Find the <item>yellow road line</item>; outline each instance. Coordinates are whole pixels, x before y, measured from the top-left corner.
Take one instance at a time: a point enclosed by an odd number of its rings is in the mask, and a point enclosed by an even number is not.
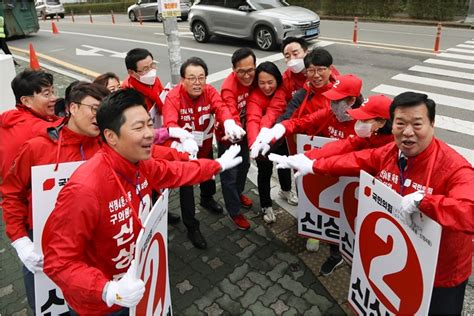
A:
[[[36,52],[36,55],[41,58],[49,61],[68,69],[84,74],[93,78],[95,78],[101,74],[96,72],[95,72],[86,68],[75,65],[61,60],[41,53]],[[17,47],[9,46],[11,50],[23,53],[29,55],[29,50],[18,48]]]

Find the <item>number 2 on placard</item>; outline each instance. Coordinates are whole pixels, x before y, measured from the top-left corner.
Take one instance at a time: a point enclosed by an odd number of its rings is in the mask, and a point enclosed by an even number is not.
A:
[[[380,290],[398,311],[400,308],[400,298],[387,284],[384,280],[385,276],[397,273],[405,268],[407,261],[408,252],[404,238],[400,230],[396,227],[387,219],[382,218],[377,221],[375,228],[375,232],[383,241],[387,243],[390,236],[392,239],[392,250],[387,254],[376,257],[370,262],[369,277],[374,283],[378,285],[379,290]]]
[[[151,199],[149,193],[142,198],[142,199],[139,206],[139,217],[142,222],[143,223],[144,223],[150,212],[151,208]]]
[[[340,210],[340,196],[341,192],[340,188],[339,181],[335,183],[335,184],[328,187],[321,191],[319,195],[319,199],[318,203],[320,208],[334,211],[338,211]],[[336,202],[337,199],[339,202]]]

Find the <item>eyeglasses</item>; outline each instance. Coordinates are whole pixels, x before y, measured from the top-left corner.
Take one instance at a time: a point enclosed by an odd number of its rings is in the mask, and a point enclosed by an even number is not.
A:
[[[99,106],[97,105],[93,105],[80,103],[74,102],[75,103],[79,105],[83,105],[89,107],[91,111],[92,114],[95,115],[96,115],[99,108]]]
[[[319,67],[317,68],[307,68],[306,71],[307,76],[313,76],[317,73],[319,75],[325,74],[323,73],[328,70],[328,67]]]
[[[43,90],[37,94],[42,96],[42,97],[50,99],[55,98],[55,93],[54,88],[47,88]]]
[[[138,71],[138,69],[136,72],[141,75],[146,73],[153,69],[156,69],[157,67],[155,63],[154,62],[148,66],[145,66],[142,70]]]
[[[197,83],[195,82],[204,83],[206,80],[206,76],[201,76],[197,77],[191,76],[193,77],[186,77],[185,79],[191,82],[192,83]]]
[[[244,77],[242,76],[248,75],[250,76],[254,74],[256,70],[255,68],[251,68],[247,69],[241,69],[235,70],[236,74],[240,77]]]

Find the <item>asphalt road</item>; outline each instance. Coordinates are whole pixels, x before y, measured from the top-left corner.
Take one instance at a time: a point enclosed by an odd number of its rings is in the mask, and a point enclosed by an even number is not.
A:
[[[321,37],[312,44],[322,46],[330,51],[334,58],[334,63],[341,73],[354,73],[363,79],[363,95],[378,93],[395,95],[403,90],[412,89],[428,93],[438,104],[437,135],[460,151],[473,163],[474,159],[474,56],[474,30],[444,27],[441,40],[441,54],[432,53],[437,27],[382,23],[359,23],[358,46],[352,43],[353,22],[343,21],[321,21]],[[60,34],[52,34],[50,20],[40,22],[41,30],[37,35],[8,42],[14,53],[22,55],[28,48],[28,44],[32,42],[40,58],[40,62],[59,65],[64,68],[92,76],[111,70],[123,78],[126,74],[124,55],[130,49],[140,47],[149,49],[158,63],[158,74],[164,83],[170,80],[167,45],[162,24],[157,22],[131,23],[125,15],[115,15],[116,24],[112,24],[110,15],[93,16],[94,23],[90,23],[88,16],[76,16],[74,24],[69,16],[56,23]],[[208,81],[219,88],[223,78],[229,73],[231,65],[230,56],[238,48],[244,46],[256,47],[252,42],[221,38],[213,38],[210,43],[200,44],[194,41],[187,22],[179,22],[180,40],[183,60],[192,56],[199,56],[208,63],[210,74]],[[254,49],[260,60],[273,60],[284,70],[283,56],[278,51],[265,52]]]

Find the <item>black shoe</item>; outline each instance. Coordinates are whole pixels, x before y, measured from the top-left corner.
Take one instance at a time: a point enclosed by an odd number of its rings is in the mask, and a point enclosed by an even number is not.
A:
[[[168,224],[173,224],[171,225],[179,223],[180,219],[180,216],[172,213],[168,213]]]
[[[212,198],[210,199],[201,200],[200,205],[210,211],[217,214],[222,214],[223,212],[223,207],[213,199]]]
[[[196,248],[202,249],[206,249],[207,247],[207,243],[201,233],[199,229],[194,229],[192,230],[188,230],[188,237],[189,239]]]
[[[335,269],[337,267],[343,264],[343,259],[344,258],[340,257],[329,256],[326,260],[322,265],[320,271],[323,276],[329,276]]]

